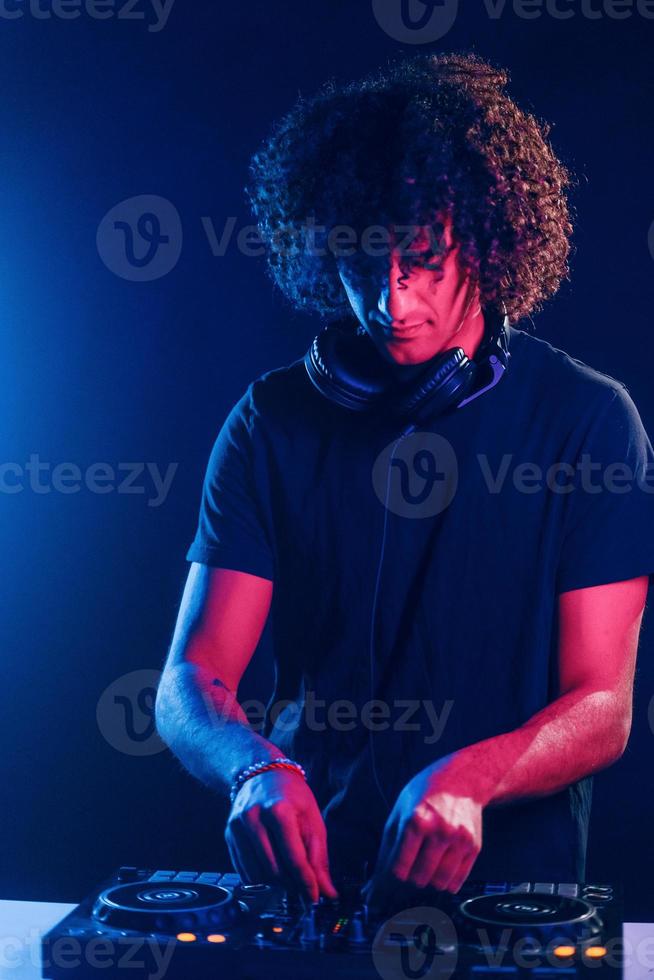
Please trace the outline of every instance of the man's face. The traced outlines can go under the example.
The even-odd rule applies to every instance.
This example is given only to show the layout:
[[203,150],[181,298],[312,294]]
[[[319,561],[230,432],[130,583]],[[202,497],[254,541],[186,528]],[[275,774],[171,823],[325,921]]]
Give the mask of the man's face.
[[479,287],[472,288],[468,274],[461,271],[458,262],[459,246],[453,245],[451,218],[443,219],[444,229],[443,245],[447,247],[447,253],[441,264],[440,275],[435,270],[416,266],[411,269],[407,278],[403,280],[400,265],[402,251],[423,256],[428,253],[435,234],[430,228],[416,229],[414,233],[392,232],[391,244],[383,256],[373,258],[365,256],[341,257],[337,259],[339,274],[352,308],[359,322],[366,330],[383,356],[398,365],[416,365],[427,361],[442,351],[455,346],[464,346],[463,339],[470,335],[469,326],[472,315],[476,315],[479,324]]

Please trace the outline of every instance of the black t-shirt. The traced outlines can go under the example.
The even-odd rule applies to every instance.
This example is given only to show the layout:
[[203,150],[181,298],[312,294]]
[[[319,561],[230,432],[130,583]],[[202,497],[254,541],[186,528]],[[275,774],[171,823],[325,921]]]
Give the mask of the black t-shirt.
[[[382,415],[354,413],[332,403],[314,389],[300,360],[253,381],[225,421],[209,458],[196,537],[187,554],[189,560],[251,573],[274,581],[272,615],[276,683],[261,732],[304,766],[326,822],[332,868],[352,871],[374,861],[389,808],[412,774],[455,750],[520,726],[557,696],[557,596],[563,592],[654,573],[654,452],[626,386],[537,338],[510,327],[511,365],[499,385],[460,409],[452,409],[397,443],[403,427]],[[557,794],[484,810],[484,843],[472,876],[498,879],[583,880],[592,779],[585,778]],[[376,581],[386,514],[384,560]],[[373,639],[370,621],[378,586]]]

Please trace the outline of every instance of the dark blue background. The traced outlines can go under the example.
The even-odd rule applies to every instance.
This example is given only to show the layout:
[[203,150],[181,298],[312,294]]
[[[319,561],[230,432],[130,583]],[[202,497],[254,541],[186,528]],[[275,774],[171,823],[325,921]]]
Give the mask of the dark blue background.
[[[222,258],[212,255],[201,218],[212,218],[219,234],[227,217],[235,216],[238,228],[251,223],[242,191],[248,159],[275,117],[330,76],[348,80],[403,48],[380,29],[368,0],[223,3],[178,0],[163,31],[148,31],[148,20],[35,18],[0,19],[0,337],[1,461],[24,465],[33,453],[49,464],[148,461],[179,464],[168,497],[160,507],[149,507],[147,493],[2,493],[0,627],[3,659],[1,783],[3,787],[0,888],[3,897],[75,900],[119,863],[216,867],[226,864],[220,804],[182,772],[167,752],[143,758],[112,749],[96,722],[97,701],[109,683],[135,669],[162,666],[186,572],[185,551],[194,531],[202,476],[218,425],[251,378],[302,353],[319,324],[288,309],[264,275],[263,260],[245,256],[233,245]],[[482,3],[463,0],[456,23],[432,50],[471,48],[511,70],[511,92],[524,106],[555,123],[551,137],[557,153],[580,175],[572,280],[535,320],[537,334],[627,383],[650,433],[654,433],[651,317],[654,265],[647,234],[654,217],[652,116],[654,23],[635,12],[625,20],[585,17],[575,1],[573,19],[521,19],[508,3],[501,18],[491,19]],[[632,740],[623,760],[596,780],[591,855],[592,874],[626,879],[632,917],[646,918],[645,883],[654,870],[649,842],[653,801],[650,761],[654,739],[647,715],[654,684],[652,625],[645,618]],[[182,256],[172,271],[154,282],[131,282],[109,271],[96,248],[97,225],[114,204],[141,194],[158,194],[175,204],[183,226]],[[248,676],[246,690],[264,695],[269,677],[268,649],[264,643]]]

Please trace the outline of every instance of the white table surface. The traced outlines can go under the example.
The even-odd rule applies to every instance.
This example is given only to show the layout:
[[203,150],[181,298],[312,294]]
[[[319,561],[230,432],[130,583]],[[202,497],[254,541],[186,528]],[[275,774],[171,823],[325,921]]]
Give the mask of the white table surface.
[[41,975],[39,951],[41,936],[77,906],[69,904],[0,900],[0,980],[40,980]]
[[[0,900],[0,980],[40,980],[41,976],[39,951],[41,936],[76,907],[70,904]],[[624,934],[626,958],[625,980],[654,980],[654,923],[624,923]]]

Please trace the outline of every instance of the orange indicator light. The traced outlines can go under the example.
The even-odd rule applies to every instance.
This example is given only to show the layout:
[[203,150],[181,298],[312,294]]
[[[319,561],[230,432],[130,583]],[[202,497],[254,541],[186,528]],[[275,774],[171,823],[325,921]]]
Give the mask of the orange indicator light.
[[562,958],[570,957],[574,955],[576,951],[576,947],[569,945],[561,945],[554,948],[553,952],[555,956]]
[[606,956],[608,951],[606,947],[602,946],[589,946],[585,951],[585,955],[590,958],[600,958]]
[[177,934],[176,938],[181,942],[191,942],[196,941],[197,938],[195,934],[188,932],[184,932]]
[[226,936],[222,934],[211,934],[207,936],[207,941],[211,943],[221,943],[226,941]]
[[272,932],[275,933],[282,933],[284,929],[280,926],[273,926],[272,928]]

